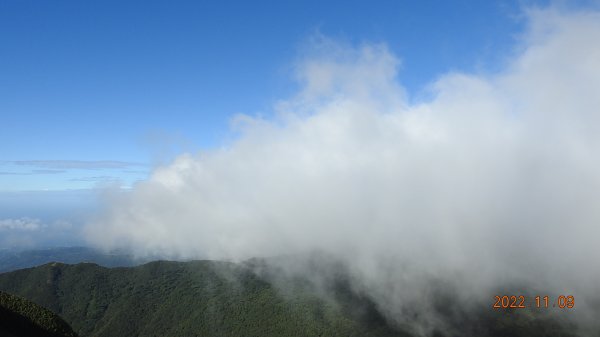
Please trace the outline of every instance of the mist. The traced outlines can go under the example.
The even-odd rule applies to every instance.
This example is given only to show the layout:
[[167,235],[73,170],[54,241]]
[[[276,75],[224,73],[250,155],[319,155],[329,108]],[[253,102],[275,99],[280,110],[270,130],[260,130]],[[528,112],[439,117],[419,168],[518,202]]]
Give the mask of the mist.
[[[577,306],[571,312],[586,325],[598,311],[591,303],[598,299],[600,270],[600,131],[600,13],[591,11],[563,12],[552,8],[527,10],[528,27],[500,71],[475,73],[448,72],[435,79],[421,94],[411,97],[402,86],[401,59],[383,43],[347,44],[316,35],[294,67],[300,90],[292,97],[278,101],[269,118],[241,114],[231,120],[235,139],[209,151],[181,154],[172,163],[156,168],[150,178],[126,192],[111,191],[102,214],[85,228],[89,242],[106,249],[127,247],[142,255],[235,260],[319,252],[342,262],[352,276],[353,286],[371,297],[388,318],[400,324],[413,324],[415,333],[428,336],[440,319],[431,313],[427,298],[432,295],[424,280],[437,279],[449,285],[461,299],[491,306],[495,289],[505,284],[524,284],[555,294],[575,295]],[[416,320],[405,315],[408,310],[424,313]],[[288,268],[301,270],[301,263]]]

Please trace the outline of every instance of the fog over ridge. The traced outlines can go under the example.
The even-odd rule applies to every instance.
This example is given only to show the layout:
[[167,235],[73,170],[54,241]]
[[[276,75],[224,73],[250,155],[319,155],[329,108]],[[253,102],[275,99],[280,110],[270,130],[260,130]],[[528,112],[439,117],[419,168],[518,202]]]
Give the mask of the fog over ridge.
[[[401,320],[408,303],[416,310],[428,311],[427,304],[415,305],[427,292],[421,280],[434,276],[458,287],[459,295],[486,302],[491,290],[500,283],[521,282],[560,293],[576,294],[581,317],[599,312],[585,304],[598,296],[600,272],[600,155],[600,12],[562,13],[554,9],[528,11],[529,30],[522,39],[522,48],[499,74],[485,74],[445,73],[432,84],[432,99],[411,103],[397,76],[400,60],[383,44],[365,44],[350,48],[323,37],[316,38],[312,56],[299,62],[296,75],[303,88],[296,96],[278,103],[274,120],[240,115],[233,121],[241,136],[227,146],[197,154],[183,154],[169,165],[157,168],[149,179],[125,193],[114,193],[103,215],[86,228],[90,242],[105,248],[131,247],[139,254],[163,254],[171,256],[242,260],[253,257],[321,251],[346,263],[356,280],[390,316]],[[437,324],[434,317],[426,317],[417,330],[426,336],[429,325]]]

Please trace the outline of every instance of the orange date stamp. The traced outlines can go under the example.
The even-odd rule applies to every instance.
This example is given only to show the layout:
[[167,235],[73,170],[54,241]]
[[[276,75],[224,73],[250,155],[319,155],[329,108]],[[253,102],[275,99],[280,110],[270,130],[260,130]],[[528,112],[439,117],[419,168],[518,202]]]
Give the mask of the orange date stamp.
[[493,309],[513,309],[536,308],[551,308],[570,309],[574,308],[575,304],[574,296],[570,295],[560,295],[555,297],[545,296],[528,297],[521,295],[495,295],[494,300]]

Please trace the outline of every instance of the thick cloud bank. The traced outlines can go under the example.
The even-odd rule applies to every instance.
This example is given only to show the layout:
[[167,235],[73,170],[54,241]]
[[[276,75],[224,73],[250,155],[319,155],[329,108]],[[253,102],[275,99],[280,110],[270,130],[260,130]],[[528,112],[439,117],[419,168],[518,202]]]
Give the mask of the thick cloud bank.
[[353,49],[319,38],[313,54],[298,65],[298,78],[304,86],[294,98],[278,103],[274,120],[240,115],[234,122],[241,136],[227,146],[195,155],[183,154],[170,165],[156,169],[150,179],[126,193],[113,196],[104,215],[87,228],[90,240],[104,247],[128,246],[140,253],[236,260],[318,250],[344,261],[356,278],[358,287],[366,290],[391,317],[400,317],[407,303],[419,303],[426,291],[421,285],[424,277],[434,277],[459,286],[459,295],[492,304],[494,286],[505,283],[532,284],[562,294],[575,294],[580,316],[593,313],[584,305],[600,287],[600,13],[584,12],[562,14],[553,10],[537,10],[529,12],[529,29],[519,49],[500,73],[481,75],[450,73],[439,78],[432,86],[431,99],[411,103],[397,78],[399,60],[383,45],[363,45]]

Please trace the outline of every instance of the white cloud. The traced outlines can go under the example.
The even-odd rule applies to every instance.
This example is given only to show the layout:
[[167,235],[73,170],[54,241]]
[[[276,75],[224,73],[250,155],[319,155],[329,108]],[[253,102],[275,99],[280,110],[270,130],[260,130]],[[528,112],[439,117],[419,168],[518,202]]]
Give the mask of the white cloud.
[[[245,116],[237,118],[242,136],[230,146],[196,155],[184,154],[169,165],[157,169],[149,180],[138,184],[131,192],[114,195],[104,216],[87,228],[90,239],[101,246],[131,246],[140,253],[164,253],[179,256],[239,259],[316,250],[325,251],[348,264],[360,285],[392,317],[403,323],[405,309],[427,312],[427,290],[422,286],[424,277],[437,277],[458,286],[461,295],[486,304],[494,287],[506,282],[528,282],[557,293],[575,293],[582,308],[595,312],[584,304],[600,292],[600,246],[597,241],[600,236],[600,133],[598,127],[600,120],[600,13],[561,13],[551,10],[534,10],[529,13],[532,28],[521,51],[501,73],[489,76],[455,73],[443,75],[433,84],[434,96],[428,101],[410,105],[395,75],[399,61],[384,45],[367,45],[348,49],[326,40],[319,42],[317,55],[300,63],[297,76],[306,86],[296,97],[279,103],[275,121]],[[426,315],[414,326],[425,335],[436,318]]]
[[0,219],[0,230],[15,230],[30,231],[34,231],[39,230],[42,226],[41,222],[39,219],[24,217],[23,218],[13,219]]
[[0,219],[0,248],[14,248],[23,249],[50,246],[68,246],[82,243],[81,236],[81,226],[72,220],[60,219],[56,219],[52,220],[28,217],[22,217],[18,218],[10,218]]

